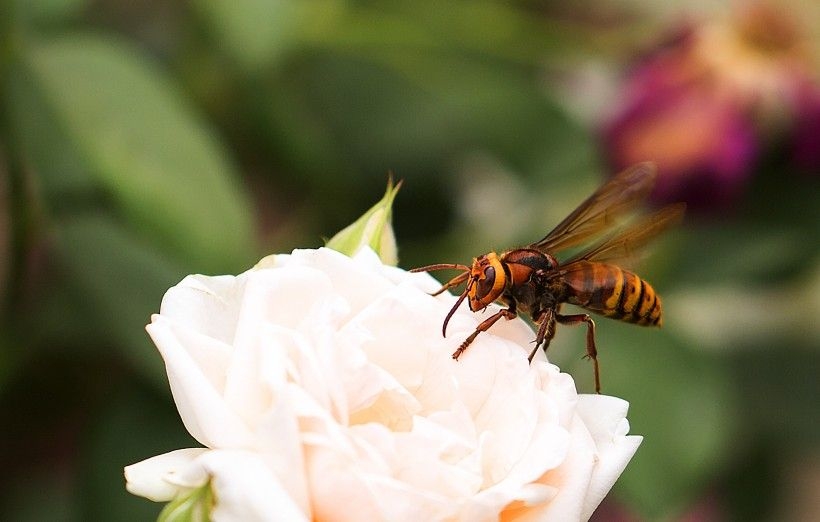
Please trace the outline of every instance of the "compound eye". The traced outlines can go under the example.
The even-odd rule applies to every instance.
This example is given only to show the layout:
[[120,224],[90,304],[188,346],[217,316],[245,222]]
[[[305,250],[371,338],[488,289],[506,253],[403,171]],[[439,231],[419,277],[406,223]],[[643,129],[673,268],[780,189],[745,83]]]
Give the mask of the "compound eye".
[[482,298],[488,295],[492,290],[494,286],[496,274],[494,268],[491,266],[484,269],[484,278],[477,281],[476,294],[477,298]]

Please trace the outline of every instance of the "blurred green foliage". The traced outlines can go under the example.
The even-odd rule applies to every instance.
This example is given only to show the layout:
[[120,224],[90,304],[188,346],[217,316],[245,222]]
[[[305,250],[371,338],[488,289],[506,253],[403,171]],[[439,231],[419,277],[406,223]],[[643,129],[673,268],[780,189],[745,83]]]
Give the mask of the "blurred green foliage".
[[[84,0],[0,0],[0,465],[0,520],[143,520],[155,518],[162,507],[125,493],[121,467],[159,453],[194,444],[176,416],[160,358],[142,329],[159,306],[164,291],[189,273],[238,273],[266,254],[317,245],[362,214],[382,194],[389,170],[405,181],[393,210],[401,266],[468,261],[474,255],[536,240],[598,184],[605,172],[596,147],[595,130],[568,108],[555,80],[594,59],[618,66],[653,19],[651,13],[603,2],[600,17],[550,1],[286,1],[92,2]],[[803,512],[791,492],[803,476],[817,480],[820,337],[820,192],[817,178],[796,176],[773,161],[756,174],[741,205],[730,214],[693,220],[663,241],[641,271],[666,298],[666,327],[659,332],[603,320],[597,322],[604,391],[631,401],[632,430],[646,440],[614,492],[596,515],[600,521],[621,512],[645,520],[675,519],[686,513],[705,512],[715,519],[766,520]],[[591,368],[581,359],[582,331],[562,328],[549,356],[574,375],[581,391],[591,390]]]

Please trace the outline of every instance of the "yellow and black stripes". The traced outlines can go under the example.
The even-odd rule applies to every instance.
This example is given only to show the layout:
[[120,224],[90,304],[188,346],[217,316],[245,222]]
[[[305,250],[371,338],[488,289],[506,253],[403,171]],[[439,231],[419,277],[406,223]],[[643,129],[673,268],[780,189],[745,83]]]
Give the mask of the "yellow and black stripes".
[[562,275],[566,294],[565,298],[567,302],[581,306],[591,311],[616,319],[641,325],[660,326],[662,319],[662,308],[660,299],[652,287],[638,276],[613,265],[601,263],[580,261],[572,264]]

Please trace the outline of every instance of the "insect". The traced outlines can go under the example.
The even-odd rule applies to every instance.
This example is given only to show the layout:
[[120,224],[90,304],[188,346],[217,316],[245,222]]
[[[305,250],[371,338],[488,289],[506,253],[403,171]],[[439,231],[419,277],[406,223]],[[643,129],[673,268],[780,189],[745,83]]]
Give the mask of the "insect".
[[[641,163],[626,169],[601,186],[542,239],[527,246],[498,253],[490,252],[474,258],[471,265],[448,263],[415,268],[410,272],[425,272],[448,269],[463,271],[441,287],[433,296],[466,282],[466,286],[444,320],[441,333],[446,336],[447,323],[466,298],[471,311],[478,312],[497,301],[507,306],[480,323],[451,356],[457,360],[480,333],[486,331],[502,318],[509,320],[521,313],[528,313],[537,327],[535,345],[528,359],[530,363],[541,346],[546,351],[556,331],[556,324],[587,325],[586,356],[593,364],[595,391],[600,394],[600,376],[595,339],[595,323],[587,313],[564,315],[559,312],[563,303],[569,303],[610,318],[645,326],[662,326],[662,302],[653,288],[637,275],[615,264],[634,257],[642,246],[681,219],[686,206],[682,203],[669,205],[624,227],[618,228],[619,219],[634,210],[652,190],[656,177],[656,167],[651,163]],[[563,250],[584,245],[609,230],[610,236],[561,262],[554,256]]]

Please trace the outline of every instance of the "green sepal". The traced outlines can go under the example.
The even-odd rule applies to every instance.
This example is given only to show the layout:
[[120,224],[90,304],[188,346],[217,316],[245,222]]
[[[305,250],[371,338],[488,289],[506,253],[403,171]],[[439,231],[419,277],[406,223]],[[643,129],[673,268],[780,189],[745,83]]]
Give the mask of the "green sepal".
[[383,263],[395,266],[398,262],[397,247],[391,221],[392,217],[392,203],[401,185],[401,181],[394,185],[391,177],[388,181],[386,192],[382,199],[378,202],[353,223],[339,232],[326,242],[326,246],[352,257],[361,247],[368,246],[379,256]]
[[214,500],[210,482],[200,487],[179,495],[165,506],[157,518],[157,522],[207,522],[211,520],[210,514],[214,504]]

